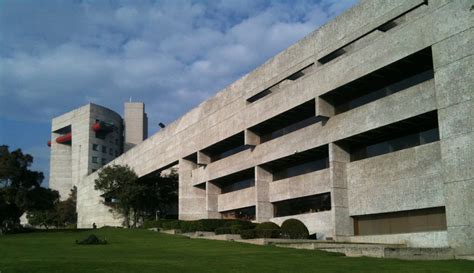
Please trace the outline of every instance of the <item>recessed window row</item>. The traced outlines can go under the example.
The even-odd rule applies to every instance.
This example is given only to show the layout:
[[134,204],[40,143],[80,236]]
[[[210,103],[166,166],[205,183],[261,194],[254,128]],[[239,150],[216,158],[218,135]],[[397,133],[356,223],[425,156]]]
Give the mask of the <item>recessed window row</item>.
[[[99,164],[99,157],[95,156],[92,156],[92,163]],[[100,164],[101,162],[102,166],[107,164],[108,162],[106,158],[101,158]]]
[[264,97],[271,94],[272,93],[277,91],[288,81],[295,81],[300,78],[309,73],[310,73],[313,67],[314,63],[311,63],[311,64],[294,73],[275,84],[264,90],[258,93],[247,99],[247,102],[252,103],[263,98]]
[[328,191],[327,193],[325,193],[304,197],[286,200],[272,203],[273,205],[274,217],[279,217],[311,213],[331,210],[331,195]]
[[256,208],[255,206],[252,206],[248,207],[242,208],[226,211],[221,213],[223,219],[237,219],[242,220],[251,221],[255,220],[256,216]]
[[434,78],[434,74],[431,48],[429,47],[388,65],[369,74],[346,84],[322,95],[321,98],[333,106],[336,114],[343,113],[382,98],[401,91]]
[[214,162],[224,158],[240,152],[247,149],[252,147],[244,144],[245,139],[244,132],[241,132],[218,142],[200,151],[204,154],[210,158],[210,162]]
[[309,173],[328,168],[329,167],[329,163],[328,144],[323,146],[301,152],[288,156],[281,158],[275,160],[261,165],[265,169],[272,173],[273,177],[273,181],[276,181]]
[[339,48],[318,59],[318,62],[323,65],[332,61],[343,55],[352,51],[356,48],[356,43],[360,41],[360,40],[377,31],[386,32],[396,27],[401,25],[406,22],[406,16],[411,13],[415,10],[423,6],[428,5],[428,1],[424,1],[424,2],[418,5],[396,17],[370,31]]
[[439,135],[437,113],[435,110],[421,115],[410,118],[359,134],[337,141],[336,144],[347,150],[350,154],[351,161],[355,161],[385,154],[413,147],[438,141]]
[[222,194],[225,193],[236,191],[247,188],[255,186],[255,173],[254,168],[251,168],[223,177],[210,181],[212,183],[220,188]]
[[[102,153],[107,154],[107,146],[103,145],[101,145],[93,143],[92,146],[92,150],[97,152],[101,151]],[[109,147],[108,152],[109,155],[117,157],[119,155],[119,151],[117,150],[112,149],[114,148],[110,148]],[[99,149],[99,147],[101,147],[100,151]]]
[[249,128],[249,130],[260,136],[260,144],[282,136],[324,120],[315,116],[315,100],[313,99],[286,111],[260,123]]
[[357,216],[353,216],[354,222],[354,235],[376,235],[389,234],[410,233],[417,232],[438,231],[447,230],[447,225],[445,207],[433,207],[435,208],[430,208],[393,212],[374,214]]

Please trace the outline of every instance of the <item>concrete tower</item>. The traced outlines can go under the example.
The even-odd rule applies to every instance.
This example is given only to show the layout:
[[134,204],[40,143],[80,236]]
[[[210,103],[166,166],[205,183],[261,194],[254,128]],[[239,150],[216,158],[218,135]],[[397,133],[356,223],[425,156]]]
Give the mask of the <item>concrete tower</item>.
[[66,199],[68,196],[72,187],[77,185],[82,178],[94,172],[118,156],[123,153],[122,119],[120,115],[113,111],[104,107],[93,104],[88,104],[57,117],[52,120],[51,141],[47,143],[51,148],[50,175],[49,184],[52,189],[58,190],[62,199]]
[[136,145],[141,143],[145,139],[147,138],[148,128],[148,122],[147,115],[145,112],[145,108],[144,103],[140,102],[129,102],[124,104],[124,122],[125,132],[124,136],[125,138],[124,147],[124,151],[127,151]]

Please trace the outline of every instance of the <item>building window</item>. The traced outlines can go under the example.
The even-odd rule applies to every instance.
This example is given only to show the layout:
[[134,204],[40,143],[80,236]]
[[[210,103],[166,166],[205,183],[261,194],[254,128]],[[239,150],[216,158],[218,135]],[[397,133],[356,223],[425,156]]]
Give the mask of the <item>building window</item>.
[[401,91],[429,80],[433,79],[434,74],[431,48],[426,48],[369,74],[346,84],[322,95],[321,98],[333,105],[335,109],[336,114],[340,114]]
[[106,165],[107,163],[106,159],[104,158],[102,158],[101,161],[102,165]]
[[255,211],[255,206],[251,206],[251,207],[242,208],[233,210],[226,211],[221,213],[223,219],[237,219],[249,221],[255,220],[256,210]]
[[371,235],[390,234],[405,233],[447,230],[447,225],[446,220],[445,207],[437,207],[435,208],[419,209],[415,210],[394,212],[375,214],[356,216],[353,217],[354,221],[354,231],[355,235]]
[[273,181],[275,181],[305,174],[321,170],[329,167],[329,162],[328,145],[324,145],[319,147],[301,152],[295,154],[262,164],[261,167],[273,173]]
[[309,213],[331,210],[331,198],[330,193],[324,193],[322,194],[314,195],[312,196],[292,199],[273,203],[274,209],[274,217],[280,217],[294,215]]
[[202,150],[203,153],[207,155],[211,158],[211,162],[214,162],[224,158],[240,152],[250,148],[250,146],[244,144],[244,132],[239,133],[212,145]]
[[92,156],[92,163],[98,163],[98,157],[94,156]]
[[92,144],[92,150],[97,151],[100,149],[98,147],[100,146],[97,144]]
[[336,142],[339,145],[350,151],[350,155],[351,161],[355,161],[377,156],[425,144],[434,142],[439,140],[439,134],[437,116],[437,112],[433,111],[404,120],[365,132]]
[[118,157],[119,155],[119,153],[116,149],[115,151],[115,156]]
[[102,148],[102,153],[107,153],[107,147],[103,145]]
[[319,117],[315,117],[315,100],[313,99],[302,104],[273,117],[249,128],[249,130],[260,136],[260,142],[263,143],[282,136],[293,132],[316,123],[323,120]]
[[115,140],[115,144],[118,145],[119,143],[119,139],[117,137]]
[[210,181],[221,189],[221,193],[226,193],[235,191],[255,186],[255,173],[254,168],[250,168],[245,170],[225,176],[214,180]]
[[109,155],[113,155],[113,149],[111,148],[109,148]]

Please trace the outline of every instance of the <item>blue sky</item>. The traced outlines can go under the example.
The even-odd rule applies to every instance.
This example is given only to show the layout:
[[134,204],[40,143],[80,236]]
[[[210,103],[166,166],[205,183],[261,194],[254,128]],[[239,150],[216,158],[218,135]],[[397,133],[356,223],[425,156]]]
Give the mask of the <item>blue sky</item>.
[[134,101],[145,101],[150,123],[150,133],[157,132],[159,122],[170,123],[210,96],[260,65],[268,59],[355,4],[358,0],[282,1],[247,0],[181,1],[112,1],[58,0],[32,1],[0,0],[0,144],[9,145],[11,149],[21,148],[34,156],[33,169],[45,172],[45,186],[49,175],[49,148],[45,145],[50,136],[50,119],[91,101],[123,113],[123,103],[132,97]]

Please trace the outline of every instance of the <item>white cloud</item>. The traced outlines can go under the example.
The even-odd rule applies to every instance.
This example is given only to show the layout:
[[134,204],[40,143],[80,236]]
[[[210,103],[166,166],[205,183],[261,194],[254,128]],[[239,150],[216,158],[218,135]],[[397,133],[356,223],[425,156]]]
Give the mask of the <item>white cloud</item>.
[[[151,3],[146,1],[113,3],[107,2],[45,2],[39,3],[5,2],[0,3],[0,32],[4,33],[0,40],[6,46],[0,50],[0,118],[45,120],[93,100],[121,112],[123,102],[131,96],[146,102],[151,122],[161,121],[170,122],[194,106],[310,32],[327,20],[353,4],[355,0],[314,2],[308,1],[271,2],[265,1],[235,1],[224,0],[205,2],[181,1],[162,1]],[[175,105],[169,108],[170,100]]]

